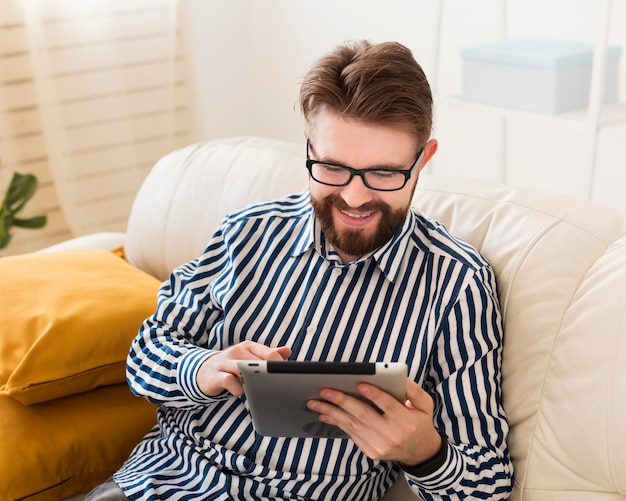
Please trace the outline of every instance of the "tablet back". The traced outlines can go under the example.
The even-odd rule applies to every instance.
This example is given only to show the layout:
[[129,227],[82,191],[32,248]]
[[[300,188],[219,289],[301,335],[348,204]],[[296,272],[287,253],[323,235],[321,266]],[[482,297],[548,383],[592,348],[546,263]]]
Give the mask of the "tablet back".
[[346,434],[337,427],[323,423],[318,420],[318,414],[308,409],[307,401],[311,399],[320,399],[320,391],[324,388],[332,388],[358,397],[356,388],[359,383],[366,382],[374,385],[386,391],[403,403],[405,398],[406,388],[407,366],[402,363],[374,363],[273,361],[251,360],[238,362],[238,366],[242,379],[254,426],[257,433],[269,436],[296,437],[346,438]]

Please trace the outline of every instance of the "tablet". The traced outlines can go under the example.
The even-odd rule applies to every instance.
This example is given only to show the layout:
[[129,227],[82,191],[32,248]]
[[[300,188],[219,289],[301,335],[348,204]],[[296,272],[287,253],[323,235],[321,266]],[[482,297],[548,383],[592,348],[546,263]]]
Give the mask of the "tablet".
[[407,370],[407,366],[403,363],[380,362],[372,363],[247,360],[237,362],[256,433],[266,436],[296,437],[347,438],[346,434],[338,427],[320,422],[317,413],[307,408],[307,400],[320,399],[320,391],[324,388],[332,388],[359,397],[356,387],[359,383],[366,382],[376,386],[389,393],[401,402],[405,401]]

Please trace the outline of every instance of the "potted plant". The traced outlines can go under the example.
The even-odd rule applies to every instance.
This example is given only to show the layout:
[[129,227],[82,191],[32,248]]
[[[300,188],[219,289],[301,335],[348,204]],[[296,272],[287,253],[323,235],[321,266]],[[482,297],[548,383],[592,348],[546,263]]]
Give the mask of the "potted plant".
[[4,196],[0,208],[0,250],[9,244],[11,237],[11,230],[13,226],[31,229],[42,228],[47,222],[47,216],[43,215],[25,219],[17,217],[26,204],[33,196],[38,186],[38,180],[33,174],[22,174],[15,172]]

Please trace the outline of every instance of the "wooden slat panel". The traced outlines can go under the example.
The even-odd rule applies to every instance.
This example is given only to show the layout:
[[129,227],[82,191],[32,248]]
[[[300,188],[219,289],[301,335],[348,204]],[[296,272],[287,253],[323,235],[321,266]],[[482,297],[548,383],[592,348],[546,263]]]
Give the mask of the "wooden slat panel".
[[27,79],[32,79],[32,70],[30,64],[30,57],[28,53],[11,53],[2,57],[2,71],[0,74],[0,83],[4,84],[14,82],[21,82]]
[[87,151],[73,155],[73,161],[82,163],[84,167],[81,171],[81,176],[86,177],[97,175],[109,171],[123,170],[127,171],[133,167],[132,160],[142,163],[150,161],[152,156],[144,159],[140,157],[140,150],[133,145],[125,143],[107,149],[103,151],[97,150],[93,150]]
[[168,85],[171,71],[178,75],[177,82],[181,82],[181,77],[184,73],[184,62],[179,58],[173,66],[167,59],[163,58],[161,60],[145,62],[133,66],[117,68],[115,72],[103,70],[86,73],[60,76],[56,78],[56,91],[59,102],[68,102],[92,96],[108,95],[113,93],[124,92],[150,87]]
[[[87,177],[97,175],[110,171],[123,170],[128,171],[132,168],[141,168],[146,165],[152,167],[159,158],[176,148],[187,144],[186,133],[182,132],[182,140],[178,137],[162,137],[152,138],[132,144],[126,143],[102,150],[92,150],[74,153],[72,157],[74,162],[77,162],[84,166],[81,170],[81,177]],[[139,178],[144,179],[143,174]]]
[[12,171],[16,171],[22,173],[30,173],[36,176],[40,186],[45,185],[53,186],[53,180],[50,166],[47,157],[39,160],[35,160],[28,162],[22,162],[18,164],[8,164],[7,167]]
[[133,12],[122,15],[109,14],[104,16],[96,16],[89,18],[66,18],[51,22],[44,27],[45,38],[51,47],[62,47],[76,45],[87,45],[96,43],[109,42],[113,40],[142,37],[162,33],[168,33],[170,26],[169,9],[162,7],[152,11],[145,11]]
[[129,120],[123,120],[85,125],[79,128],[74,128],[67,131],[68,144],[72,151],[82,151],[109,146],[115,146],[130,140],[136,141],[144,139],[171,135],[174,130],[179,129],[187,122],[187,116],[184,110],[178,110],[174,113],[160,112],[129,118]]
[[142,164],[148,161],[156,162],[159,158],[175,149],[188,145],[190,140],[190,133],[188,129],[182,129],[175,131],[174,136],[166,139],[157,137],[148,139],[135,143],[135,153],[139,159],[138,163]]
[[45,142],[41,133],[37,133],[14,138],[9,141],[3,137],[0,143],[3,153],[3,162],[14,164],[19,164],[25,162],[42,159],[47,156],[47,152]]
[[32,80],[22,82],[18,82],[9,84],[0,85],[0,91],[1,95],[0,100],[0,113],[5,113],[11,111],[21,110],[35,107],[36,105],[35,89]]
[[71,74],[118,67],[158,60],[168,57],[170,48],[170,39],[167,35],[159,35],[144,38],[116,41],[88,46],[74,46],[50,51],[49,56],[50,71],[55,75]]
[[[16,232],[9,252],[31,250],[71,237],[67,222],[61,211],[57,193],[63,193],[65,207],[78,234],[100,231],[124,231],[136,190],[156,161],[171,150],[189,143],[191,129],[184,56],[180,44],[171,45],[180,34],[172,8],[176,3],[171,0],[146,0],[94,2],[82,0],[51,1],[31,4],[29,13],[32,31],[27,31],[20,1],[0,2],[0,126],[0,146],[3,164],[0,168],[0,182],[7,182],[14,171],[34,173],[40,181],[39,189],[24,215],[48,212],[49,222],[45,229]],[[47,101],[41,106],[39,99],[44,86]],[[36,40],[44,46],[31,47]],[[51,140],[56,147],[48,152]]]
[[113,14],[118,15],[122,15],[135,12],[146,12],[156,9],[168,7],[171,3],[169,0],[133,0],[130,2],[113,2],[101,1],[97,2],[88,0],[65,0],[56,2],[42,2],[40,14],[43,21],[50,21],[79,18],[80,19]]
[[181,83],[174,87],[164,86],[142,90],[137,90],[129,92],[83,99],[65,104],[62,111],[67,127],[74,127],[99,121],[125,119],[129,116],[133,116],[161,111],[168,109],[173,101],[174,106],[179,107],[185,106],[187,101],[187,88]]
[[21,109],[5,113],[4,117],[6,129],[9,133],[5,137],[9,138],[42,132],[42,126],[39,114],[37,108],[23,108]]
[[[78,178],[69,181],[69,183],[80,187],[80,192],[78,192],[75,201],[77,205],[83,205],[88,204],[92,201],[104,198],[111,198],[117,196],[126,196],[127,193],[136,193],[132,186],[137,186],[142,182],[153,166],[159,159],[162,155],[155,155],[154,157],[142,163],[137,163],[133,165],[132,169],[124,168],[117,170],[107,170],[91,175],[82,175]],[[167,152],[184,145],[180,143],[174,145]]]
[[2,0],[2,14],[0,17],[0,27],[13,27],[17,25],[22,25],[24,20],[22,8],[23,4],[23,0]]
[[[25,28],[20,25],[15,25],[9,26],[0,27],[0,57],[28,52],[28,43]],[[2,21],[5,21],[4,16],[4,12],[3,10]]]
[[[126,170],[108,171],[96,176],[85,177],[75,180],[80,187],[80,195],[75,202],[79,205],[87,205],[95,200],[99,200],[103,198],[109,199],[118,196],[125,197],[129,192],[135,194],[135,189],[129,190],[128,186],[129,172]],[[139,183],[144,180],[143,171],[136,171],[133,173]]]
[[12,175],[12,171],[8,169],[5,165],[0,165],[0,197],[3,197],[6,189],[10,181],[11,175]]
[[126,193],[116,193],[115,196],[96,198],[91,200],[87,200],[80,204],[80,208],[99,216],[92,223],[99,231],[103,231],[103,225],[107,225],[106,227],[110,228],[113,221],[116,225],[120,222],[124,224],[114,227],[119,228],[114,231],[124,231],[128,217],[135,195],[135,189]]
[[44,185],[54,186],[53,184],[50,167],[46,159],[29,163],[11,164],[3,162],[0,168],[0,194],[3,194],[7,187],[14,172],[18,172],[22,174],[30,173],[36,176],[40,187]]

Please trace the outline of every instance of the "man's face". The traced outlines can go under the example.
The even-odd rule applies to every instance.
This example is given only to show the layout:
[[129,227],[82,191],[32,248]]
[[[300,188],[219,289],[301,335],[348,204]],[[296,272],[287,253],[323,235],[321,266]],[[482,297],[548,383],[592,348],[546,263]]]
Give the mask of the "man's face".
[[[386,243],[403,223],[410,207],[420,168],[426,163],[422,160],[420,167],[416,169],[404,187],[397,191],[379,191],[367,188],[360,177],[354,176],[347,186],[328,186],[311,179],[309,184],[312,202],[316,215],[327,238],[344,262],[349,262],[377,249]],[[419,146],[415,138],[407,132],[395,128],[365,124],[354,120],[342,118],[331,110],[321,110],[314,118],[308,130],[311,159],[337,163],[356,169],[374,168],[407,170],[413,166]]]

